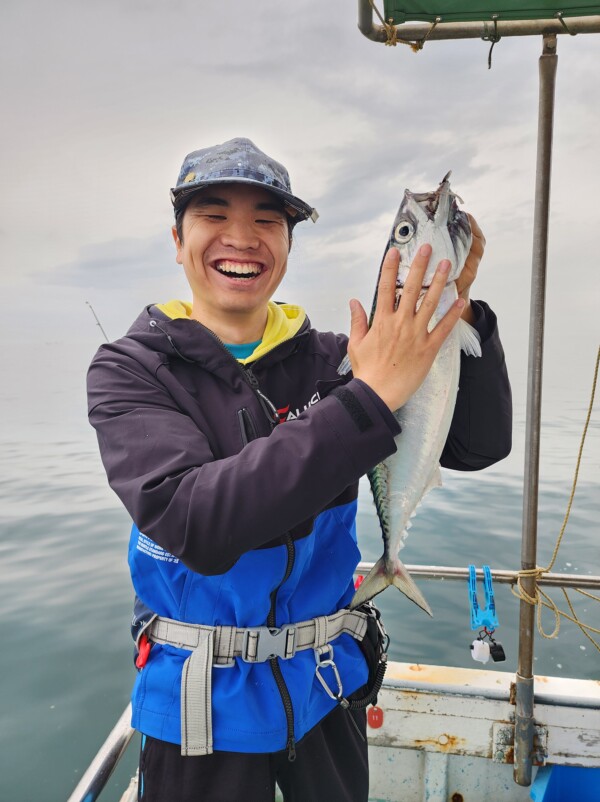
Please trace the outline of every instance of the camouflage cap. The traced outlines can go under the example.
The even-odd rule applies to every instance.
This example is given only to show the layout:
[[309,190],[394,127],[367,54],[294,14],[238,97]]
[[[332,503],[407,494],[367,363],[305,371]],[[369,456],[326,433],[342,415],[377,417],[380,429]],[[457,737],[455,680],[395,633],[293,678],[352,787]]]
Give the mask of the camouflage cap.
[[171,189],[171,198],[176,214],[191,194],[211,185],[229,183],[241,183],[259,186],[272,192],[284,201],[286,211],[291,218],[298,221],[311,219],[316,222],[318,215],[317,210],[292,194],[288,172],[282,165],[258,149],[248,138],[235,138],[224,143],[195,151],[187,155],[181,168],[175,187]]

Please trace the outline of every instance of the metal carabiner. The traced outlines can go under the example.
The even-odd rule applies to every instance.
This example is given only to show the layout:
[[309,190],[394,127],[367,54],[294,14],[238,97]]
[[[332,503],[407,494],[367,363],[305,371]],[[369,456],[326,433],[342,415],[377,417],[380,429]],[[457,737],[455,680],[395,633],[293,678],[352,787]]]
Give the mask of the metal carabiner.
[[[316,665],[315,673],[317,678],[329,697],[337,702],[341,702],[343,698],[343,688],[340,675],[337,667],[334,661],[334,650],[330,643],[314,649]],[[333,692],[322,675],[321,670],[328,667],[332,669],[337,686],[337,694]],[[326,659],[322,659],[327,653]]]

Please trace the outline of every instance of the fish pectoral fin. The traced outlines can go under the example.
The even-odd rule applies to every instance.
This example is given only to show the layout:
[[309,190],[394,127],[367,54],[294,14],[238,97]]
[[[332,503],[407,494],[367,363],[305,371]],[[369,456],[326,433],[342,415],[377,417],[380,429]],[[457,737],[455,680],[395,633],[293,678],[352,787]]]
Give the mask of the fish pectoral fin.
[[348,355],[346,355],[341,362],[337,369],[337,373],[340,375],[345,375],[351,371],[351,366],[350,359]]
[[402,562],[398,558],[393,562],[387,561],[381,557],[358,588],[350,604],[350,609],[354,609],[373,598],[392,584],[429,615],[432,616],[431,608],[418,588]]
[[459,340],[459,347],[466,355],[480,357],[482,355],[480,339],[479,335],[475,328],[473,327],[463,319],[459,319],[458,323],[456,327],[458,332]]

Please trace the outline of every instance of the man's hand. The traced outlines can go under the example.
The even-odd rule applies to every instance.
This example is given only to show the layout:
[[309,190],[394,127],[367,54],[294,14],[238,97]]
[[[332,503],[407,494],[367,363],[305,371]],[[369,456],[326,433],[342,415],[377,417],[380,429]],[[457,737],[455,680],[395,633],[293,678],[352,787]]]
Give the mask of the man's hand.
[[443,342],[459,319],[466,302],[461,297],[429,333],[427,327],[436,308],[445,285],[450,264],[446,259],[441,262],[418,310],[416,306],[431,253],[430,245],[422,245],[412,264],[397,309],[395,309],[395,291],[400,254],[396,248],[390,248],[383,262],[379,284],[375,314],[370,329],[363,306],[355,298],[350,302],[351,314],[351,329],[348,347],[354,377],[362,380],[376,392],[393,412],[403,406],[423,382]]
[[470,288],[476,277],[479,265],[484,253],[486,241],[482,231],[472,215],[467,214],[470,221],[472,232],[472,245],[460,275],[456,281],[457,290],[460,298],[464,299],[466,303],[461,316],[469,323],[474,323],[474,318],[470,304]]

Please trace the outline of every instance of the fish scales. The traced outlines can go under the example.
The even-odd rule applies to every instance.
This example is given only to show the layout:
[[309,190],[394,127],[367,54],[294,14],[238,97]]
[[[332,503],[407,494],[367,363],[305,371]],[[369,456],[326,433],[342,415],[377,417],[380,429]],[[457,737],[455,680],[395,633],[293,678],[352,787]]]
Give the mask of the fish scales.
[[[482,355],[476,331],[461,319],[445,340],[421,386],[395,415],[401,427],[401,432],[396,439],[397,452],[369,472],[368,476],[384,542],[384,553],[356,592],[350,606],[355,608],[393,584],[419,606],[431,615],[430,607],[398,557],[398,553],[404,544],[411,518],[422,499],[431,488],[441,485],[439,460],[447,438],[455,406],[460,370],[460,350],[475,356]],[[436,191],[428,193],[413,193],[406,189],[386,250],[395,246],[401,253],[395,298],[399,302],[411,262],[422,244],[429,243],[433,248],[424,280],[419,304],[434,275],[437,266],[442,259],[448,259],[451,263],[447,284],[429,324],[430,331],[451,307],[458,296],[455,280],[459,276],[471,246],[472,237],[468,216],[459,210],[455,194],[451,192],[448,172]],[[377,299],[376,290],[370,319],[372,323]],[[347,361],[340,366],[340,372],[346,372],[350,365]]]

